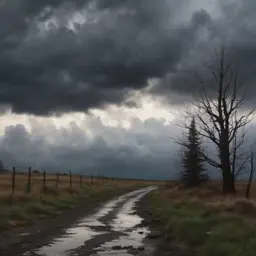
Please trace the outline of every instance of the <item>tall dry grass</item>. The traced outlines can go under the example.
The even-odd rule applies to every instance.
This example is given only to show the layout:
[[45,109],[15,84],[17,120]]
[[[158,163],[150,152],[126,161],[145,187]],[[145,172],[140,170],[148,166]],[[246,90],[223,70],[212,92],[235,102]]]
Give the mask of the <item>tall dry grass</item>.
[[0,174],[0,231],[13,226],[25,225],[45,215],[58,213],[63,210],[72,207],[82,200],[83,203],[96,202],[99,200],[105,200],[120,193],[122,193],[133,190],[140,187],[154,184],[156,184],[148,181],[101,179],[103,178],[94,178],[93,185],[90,178],[83,177],[81,188],[80,175],[72,175],[72,187],[70,187],[70,179],[68,175],[59,175],[59,181],[57,189],[56,186],[56,174],[47,174],[46,179],[46,187],[43,186],[43,174],[39,173],[32,173],[31,178],[31,193],[27,192],[28,173],[17,173],[15,185],[16,184],[14,193],[12,193],[12,173],[6,173],[4,174]]
[[[66,192],[70,190],[70,178],[68,174],[59,174],[57,188],[56,187],[56,183],[57,175],[48,173],[46,176],[46,186],[48,191],[51,190],[53,194],[55,190],[59,191],[59,193]],[[113,184],[123,186],[137,184],[146,184],[150,185],[155,182],[148,181],[128,180],[118,180],[94,177],[93,182],[94,185],[101,184],[109,185]],[[17,197],[27,196],[26,190],[28,182],[28,173],[21,173],[17,172],[15,178],[15,185],[14,196]],[[0,199],[7,196],[11,194],[12,190],[12,173],[0,173]],[[43,173],[33,173],[32,171],[31,178],[31,194],[34,196],[38,196],[41,194],[43,187]],[[81,187],[80,179],[80,175],[72,174],[72,189],[75,190]],[[83,176],[82,179],[82,186],[87,186],[91,185],[91,177],[87,177]]]
[[159,220],[157,228],[163,233],[162,240],[164,252],[168,253],[171,251],[180,251],[182,255],[218,256],[246,256],[253,256],[256,252],[256,189],[256,182],[254,181],[252,185],[251,196],[249,200],[245,198],[245,190],[246,182],[238,182],[236,187],[237,191],[237,195],[223,195],[221,187],[221,182],[215,181],[201,187],[192,189],[184,189],[184,187],[172,182],[167,184],[161,189],[153,193],[151,197],[153,205],[152,207],[153,217]]

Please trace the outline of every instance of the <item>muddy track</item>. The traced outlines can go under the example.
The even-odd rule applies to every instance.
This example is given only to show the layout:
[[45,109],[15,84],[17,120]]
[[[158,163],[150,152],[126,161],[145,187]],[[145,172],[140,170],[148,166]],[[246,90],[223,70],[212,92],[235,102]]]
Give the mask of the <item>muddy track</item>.
[[136,205],[147,193],[156,188],[152,187],[148,187],[125,194],[105,203],[97,209],[94,213],[86,214],[82,217],[78,217],[75,222],[71,222],[68,226],[66,222],[70,220],[67,215],[60,223],[60,226],[68,228],[62,228],[55,230],[48,234],[40,235],[40,230],[32,230],[26,234],[22,234],[15,243],[6,243],[1,249],[1,241],[0,244],[0,254],[11,256],[53,256],[106,255],[152,255],[153,249],[150,245],[145,243],[145,238],[149,232],[149,228],[138,225],[142,222],[143,218],[139,216],[135,210]]

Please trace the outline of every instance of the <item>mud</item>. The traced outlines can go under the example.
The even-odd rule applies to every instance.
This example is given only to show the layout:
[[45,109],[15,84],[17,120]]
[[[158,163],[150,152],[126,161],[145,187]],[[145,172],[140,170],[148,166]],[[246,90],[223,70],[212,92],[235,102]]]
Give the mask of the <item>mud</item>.
[[20,235],[21,241],[16,241],[16,243],[5,243],[5,247],[0,241],[0,254],[10,256],[14,255],[33,256],[55,256],[104,255],[153,255],[154,247],[146,238],[150,231],[149,227],[140,224],[145,220],[137,213],[136,206],[146,194],[155,189],[155,187],[148,187],[125,194],[103,204],[94,212],[90,214],[86,214],[82,217],[77,217],[75,222],[72,223],[72,216],[64,218],[59,222],[61,227],[65,227],[65,223],[71,222],[68,228],[61,228],[54,230],[45,237],[39,236],[31,232],[36,232],[40,235],[40,229],[35,231],[27,230]]

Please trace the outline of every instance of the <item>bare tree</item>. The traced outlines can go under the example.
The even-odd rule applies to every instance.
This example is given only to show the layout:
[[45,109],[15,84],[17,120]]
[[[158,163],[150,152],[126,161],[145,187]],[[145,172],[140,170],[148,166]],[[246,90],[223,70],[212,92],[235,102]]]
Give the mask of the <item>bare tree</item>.
[[254,110],[252,110],[245,113],[243,107],[245,99],[245,95],[241,90],[241,83],[239,82],[238,71],[227,61],[225,48],[221,47],[220,51],[216,53],[216,66],[206,66],[211,75],[210,83],[213,83],[211,90],[206,91],[206,83],[199,77],[201,93],[195,104],[196,110],[196,116],[199,121],[200,133],[203,137],[210,140],[216,147],[218,154],[217,160],[205,154],[204,155],[205,160],[211,165],[221,170],[222,174],[223,193],[235,193],[235,180],[243,168],[246,160],[242,160],[241,149],[245,136],[244,128],[250,121]]

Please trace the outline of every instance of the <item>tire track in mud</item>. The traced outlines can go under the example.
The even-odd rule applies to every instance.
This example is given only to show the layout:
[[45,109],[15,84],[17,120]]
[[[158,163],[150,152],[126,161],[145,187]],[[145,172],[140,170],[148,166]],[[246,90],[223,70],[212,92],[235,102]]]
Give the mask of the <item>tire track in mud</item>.
[[133,255],[143,251],[143,255],[150,255],[153,249],[143,243],[145,236],[151,231],[146,227],[141,227],[137,226],[144,220],[136,213],[135,209],[136,203],[144,196],[151,191],[155,189],[155,187],[147,187],[123,195],[111,200],[104,204],[94,213],[79,220],[71,227],[65,230],[65,234],[59,237],[54,238],[51,242],[44,246],[27,251],[21,255],[26,256],[60,256],[101,255]]

